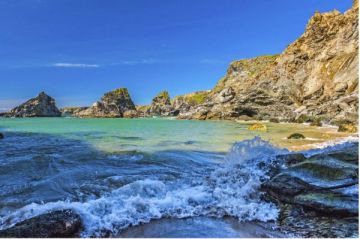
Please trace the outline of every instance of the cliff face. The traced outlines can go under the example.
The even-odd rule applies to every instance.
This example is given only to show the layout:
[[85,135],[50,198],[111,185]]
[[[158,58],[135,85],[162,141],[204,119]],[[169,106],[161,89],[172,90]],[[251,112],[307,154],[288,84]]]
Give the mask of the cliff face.
[[92,106],[84,110],[79,111],[74,114],[74,116],[83,117],[112,117],[110,118],[122,117],[126,111],[131,111],[136,110],[133,102],[126,88],[120,88],[115,90],[114,90],[104,94],[100,101],[95,102]]
[[18,106],[13,109],[9,112],[4,114],[4,116],[11,117],[57,117],[61,116],[61,112],[59,110],[56,106],[55,100],[44,92],[41,92],[37,97],[33,98]]
[[353,7],[342,15],[338,10],[322,14],[317,12],[309,21],[303,35],[287,47],[282,54],[271,56],[263,56],[251,59],[236,61],[231,64],[226,74],[210,92],[204,103],[187,112],[182,112],[179,117],[184,118],[207,119],[264,119],[277,118],[284,121],[294,120],[305,115],[311,118],[319,118],[330,121],[344,120],[357,121],[358,109],[358,1],[355,1]]

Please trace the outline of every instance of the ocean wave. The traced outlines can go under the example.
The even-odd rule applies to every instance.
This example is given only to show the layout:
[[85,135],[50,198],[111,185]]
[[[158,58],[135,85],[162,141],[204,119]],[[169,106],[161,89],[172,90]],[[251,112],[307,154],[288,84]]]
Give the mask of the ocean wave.
[[235,143],[225,158],[224,163],[218,164],[216,168],[201,177],[197,175],[192,178],[175,182],[169,182],[156,179],[147,179],[134,181],[122,186],[103,196],[83,202],[65,201],[51,202],[42,204],[32,203],[12,213],[1,220],[1,227],[5,228],[25,219],[56,209],[72,209],[81,215],[84,225],[83,237],[92,236],[115,235],[130,226],[137,225],[161,218],[184,218],[198,216],[208,216],[215,217],[232,216],[237,218],[241,221],[250,221],[254,220],[265,221],[275,220],[278,216],[279,211],[274,203],[262,201],[259,189],[262,183],[268,179],[267,172],[278,155],[289,153],[288,150],[275,147],[258,137]]

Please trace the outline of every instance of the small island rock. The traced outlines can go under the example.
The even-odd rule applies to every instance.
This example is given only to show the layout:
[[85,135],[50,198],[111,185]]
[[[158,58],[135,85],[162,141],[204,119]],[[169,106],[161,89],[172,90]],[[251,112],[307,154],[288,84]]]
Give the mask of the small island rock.
[[61,113],[57,107],[54,99],[46,94],[45,92],[41,92],[37,97],[33,98],[18,106],[13,109],[9,112],[4,114],[4,116],[11,117],[60,117]]

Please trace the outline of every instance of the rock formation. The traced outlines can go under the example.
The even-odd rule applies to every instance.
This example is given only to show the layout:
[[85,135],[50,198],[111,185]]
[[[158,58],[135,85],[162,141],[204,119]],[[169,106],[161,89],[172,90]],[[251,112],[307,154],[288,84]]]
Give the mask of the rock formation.
[[171,105],[170,97],[168,92],[166,91],[162,91],[156,96],[152,99],[152,102],[148,110],[147,111],[148,115],[149,115],[170,116],[172,111],[173,111],[173,107]]
[[128,92],[127,88],[120,88],[115,90],[114,90],[104,94],[100,101],[95,102],[92,106],[84,110],[74,113],[75,116],[82,117],[97,117],[112,118],[123,117],[124,113],[129,110],[136,110],[135,106]]
[[200,104],[204,103],[210,91],[198,91],[193,93],[177,96],[172,100],[172,105],[175,110],[179,112],[179,114],[184,114]]
[[41,92],[37,97],[33,98],[18,106],[13,109],[9,112],[3,114],[3,116],[10,117],[57,117],[61,116],[61,112],[59,110],[56,106],[55,100],[44,92]]
[[188,112],[181,112],[179,117],[190,119],[239,119],[243,118],[248,119],[268,120],[274,118],[284,121],[294,121],[301,115],[307,115],[311,121],[318,118],[333,123],[345,119],[356,122],[358,113],[358,1],[356,0],[352,8],[343,14],[335,10],[331,12],[321,14],[317,12],[309,21],[303,35],[290,45],[280,55],[264,56],[232,62],[226,74],[211,91],[206,101]]
[[[295,233],[296,237],[352,237],[357,234],[358,222],[358,186],[359,182],[358,173],[358,143],[354,143],[342,149],[316,154],[309,157],[299,153],[294,154],[280,155],[272,163],[273,168],[269,172],[269,180],[262,185],[262,189],[266,194],[267,199],[276,203],[280,209],[280,215],[278,219],[278,225],[283,231]],[[334,228],[332,231],[326,228]]]
[[81,111],[88,109],[88,107],[65,107],[60,109],[61,115],[63,117],[70,117],[75,115]]
[[0,237],[5,237],[3,238],[12,237],[12,238],[19,237],[23,238],[30,237],[36,238],[63,237],[76,237],[78,232],[82,229],[82,223],[79,215],[69,209],[67,210],[63,210],[55,211],[40,215],[15,224],[13,227],[4,230],[0,230]]

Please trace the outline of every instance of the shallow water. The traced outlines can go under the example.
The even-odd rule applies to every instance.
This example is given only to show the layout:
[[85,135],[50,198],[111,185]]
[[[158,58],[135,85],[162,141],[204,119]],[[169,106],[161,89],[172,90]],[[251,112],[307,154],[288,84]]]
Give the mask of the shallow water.
[[[133,226],[164,218],[193,218],[196,225],[196,218],[220,218],[230,216],[244,222],[253,221],[270,221],[276,219],[279,210],[271,203],[262,201],[257,189],[266,178],[266,170],[257,168],[257,163],[262,162],[271,163],[272,158],[279,154],[289,153],[287,149],[281,149],[273,145],[294,149],[305,148],[314,143],[321,144],[330,138],[339,140],[348,135],[336,133],[336,128],[316,128],[303,125],[281,124],[267,124],[269,130],[266,133],[247,131],[248,123],[201,121],[183,121],[164,119],[85,119],[63,118],[33,118],[31,119],[0,119],[0,131],[5,133],[5,138],[0,143],[0,227],[5,228],[19,221],[52,209],[71,208],[81,215],[85,225],[83,236],[119,235]],[[229,227],[218,235],[222,237],[240,235],[251,236],[251,229],[244,231],[245,227],[239,226],[238,235]],[[303,133],[310,139],[298,141],[287,140],[286,136],[294,132]],[[188,221],[180,220],[157,224],[159,228],[165,225],[184,226],[189,225]],[[214,219],[201,220],[204,228],[214,226]],[[193,232],[185,236],[211,236]],[[258,135],[272,143],[253,137]],[[162,236],[160,228],[158,233],[149,236]],[[169,236],[182,236],[176,233]]]

